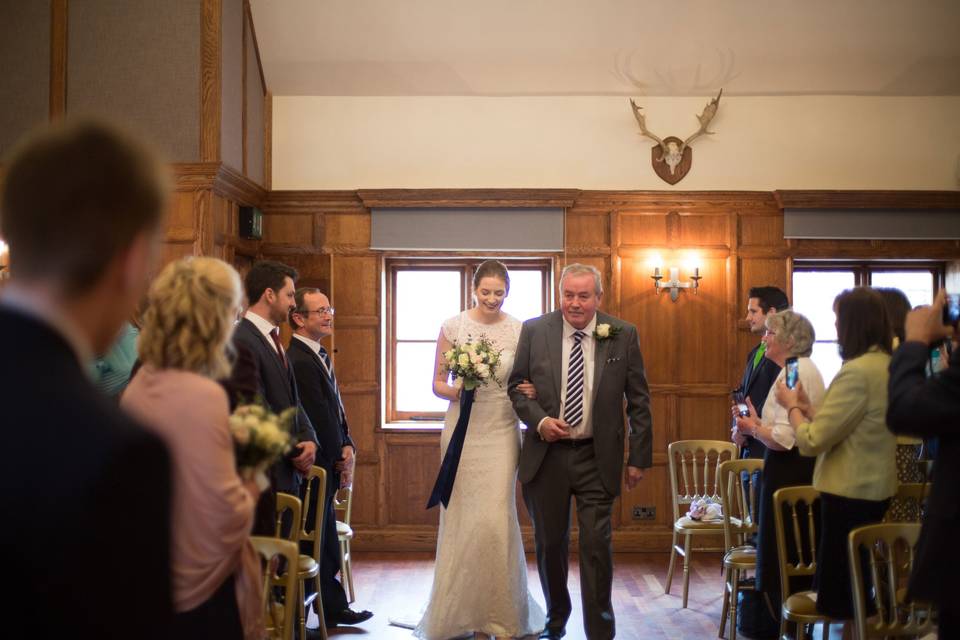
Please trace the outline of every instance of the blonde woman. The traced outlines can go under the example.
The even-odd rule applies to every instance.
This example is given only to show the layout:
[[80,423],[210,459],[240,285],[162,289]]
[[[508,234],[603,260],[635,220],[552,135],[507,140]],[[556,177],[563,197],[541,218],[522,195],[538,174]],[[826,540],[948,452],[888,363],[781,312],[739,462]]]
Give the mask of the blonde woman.
[[216,258],[193,257],[168,264],[151,287],[139,343],[141,366],[122,397],[120,405],[163,438],[171,452],[173,485],[172,518],[172,582],[175,613],[174,638],[258,638],[260,626],[259,563],[248,540],[259,490],[253,482],[243,483],[236,471],[232,439],[228,426],[229,411],[227,394],[215,380],[229,375],[231,367],[228,346],[242,295],[239,276],[233,268]]

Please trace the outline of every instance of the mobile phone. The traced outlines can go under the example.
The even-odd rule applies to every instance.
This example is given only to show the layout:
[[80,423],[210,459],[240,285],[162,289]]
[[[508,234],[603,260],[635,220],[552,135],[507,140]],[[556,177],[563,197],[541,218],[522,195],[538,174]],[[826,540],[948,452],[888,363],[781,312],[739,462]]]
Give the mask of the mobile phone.
[[952,325],[956,326],[960,320],[960,294],[955,294],[947,293],[943,309],[942,321],[944,325]]
[[738,412],[741,417],[749,417],[749,409],[745,401],[743,393],[739,391],[734,391],[732,395],[733,395],[733,400],[737,407]]
[[795,357],[791,357],[786,359],[786,374],[785,379],[787,388],[791,389],[795,389],[798,379],[798,359]]

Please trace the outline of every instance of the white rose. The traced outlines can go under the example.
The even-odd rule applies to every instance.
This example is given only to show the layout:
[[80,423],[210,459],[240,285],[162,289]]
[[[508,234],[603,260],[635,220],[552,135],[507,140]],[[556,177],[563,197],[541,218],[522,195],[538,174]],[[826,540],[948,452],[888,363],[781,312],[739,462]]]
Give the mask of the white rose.
[[253,415],[261,417],[265,415],[265,410],[262,406],[258,405],[253,405],[249,408],[249,412]]
[[477,374],[484,379],[488,378],[490,374],[490,370],[488,364],[479,363],[476,367]]
[[250,440],[250,430],[246,426],[241,424],[237,426],[233,429],[233,433],[234,439],[238,444],[243,445],[247,445]]
[[481,355],[473,354],[470,359],[471,361],[474,365],[480,365],[483,361],[483,359]]
[[465,353],[461,353],[459,357],[458,362],[461,366],[468,366],[471,361],[469,355]]
[[243,425],[250,429],[254,430],[258,429],[260,425],[260,421],[258,417],[254,415],[247,415],[243,420]]
[[603,324],[599,324],[596,329],[597,336],[601,338],[605,338],[609,337],[610,333],[610,325],[605,323]]

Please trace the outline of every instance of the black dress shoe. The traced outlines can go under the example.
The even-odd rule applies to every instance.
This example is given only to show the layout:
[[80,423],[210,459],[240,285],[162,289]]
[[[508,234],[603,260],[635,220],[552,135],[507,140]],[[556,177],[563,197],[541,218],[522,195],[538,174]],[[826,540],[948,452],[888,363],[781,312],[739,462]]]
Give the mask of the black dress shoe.
[[374,614],[368,610],[360,611],[356,611],[346,608],[325,618],[326,627],[335,627],[341,625],[354,625],[365,621],[371,618]]
[[558,640],[565,635],[565,629],[545,629],[539,636],[540,639],[554,640]]

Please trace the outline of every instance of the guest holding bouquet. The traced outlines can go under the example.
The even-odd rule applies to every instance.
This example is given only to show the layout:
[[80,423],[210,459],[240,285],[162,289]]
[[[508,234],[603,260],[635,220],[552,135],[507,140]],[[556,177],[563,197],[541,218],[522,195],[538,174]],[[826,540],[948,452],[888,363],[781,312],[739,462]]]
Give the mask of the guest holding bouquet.
[[120,404],[164,439],[172,454],[173,502],[172,578],[175,619],[173,638],[257,638],[262,635],[260,563],[248,539],[260,490],[253,478],[245,481],[238,475],[227,394],[216,380],[230,374],[228,347],[242,296],[239,276],[228,264],[214,258],[194,257],[170,263],[152,285],[138,348],[143,364],[124,393]]

